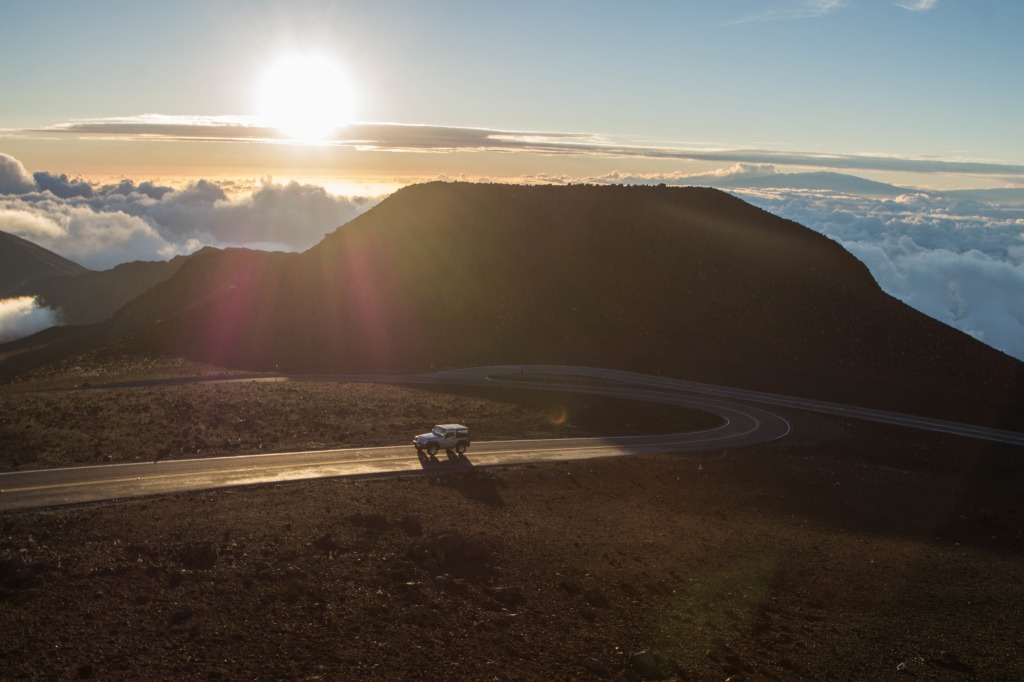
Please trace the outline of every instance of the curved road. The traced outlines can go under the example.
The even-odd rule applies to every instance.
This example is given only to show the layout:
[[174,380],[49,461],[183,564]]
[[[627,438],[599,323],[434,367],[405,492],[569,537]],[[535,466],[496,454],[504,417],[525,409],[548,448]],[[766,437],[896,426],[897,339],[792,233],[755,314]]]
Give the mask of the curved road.
[[[281,453],[105,465],[0,473],[0,510],[22,509],[214,488],[315,478],[420,471],[440,473],[471,468],[557,460],[605,457],[666,451],[679,452],[717,449],[758,444],[785,436],[791,428],[787,421],[771,412],[694,391],[647,385],[640,374],[633,380],[619,376],[585,375],[553,368],[493,367],[411,376],[368,376],[307,375],[287,380],[372,382],[444,385],[502,385],[534,389],[569,391],[672,404],[702,410],[722,417],[721,426],[705,431],[653,436],[501,441],[474,441],[466,457],[448,459],[443,454],[436,460],[418,457],[411,445]],[[278,380],[261,374],[232,377],[179,379],[115,385],[119,386],[165,384],[206,381]],[[112,383],[95,389],[114,387]]]
[[407,376],[379,375],[341,376],[336,375],[203,377],[96,386],[102,388],[209,381],[291,380],[475,386],[500,384],[509,387],[577,392],[680,405],[716,414],[724,420],[721,426],[705,431],[655,436],[503,441],[474,441],[467,458],[419,459],[410,445],[299,452],[109,465],[5,473],[0,475],[0,510],[22,509],[223,487],[329,477],[424,471],[433,474],[479,467],[660,452],[685,452],[739,447],[763,443],[788,435],[791,426],[784,418],[750,403],[801,409],[1020,445],[1024,445],[1024,434],[836,404],[626,372],[593,368],[530,365],[484,367]]

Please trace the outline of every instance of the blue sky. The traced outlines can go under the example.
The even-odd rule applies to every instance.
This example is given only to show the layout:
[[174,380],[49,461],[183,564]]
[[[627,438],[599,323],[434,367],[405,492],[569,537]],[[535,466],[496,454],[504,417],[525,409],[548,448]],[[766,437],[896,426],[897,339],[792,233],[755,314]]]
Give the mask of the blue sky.
[[[726,0],[489,2],[473,1],[179,0],[173,3],[107,0],[89,2],[0,0],[0,227],[92,268],[190,253],[204,245],[303,250],[401,185],[438,178],[519,182],[667,183],[713,185],[833,238],[866,263],[883,289],[917,309],[1024,360],[1024,87],[1024,3],[1007,0]],[[10,315],[0,312],[0,338],[9,319],[33,319],[47,325],[55,316],[23,300]],[[798,175],[836,171],[896,186],[867,185],[849,177]]]
[[[275,56],[298,48],[325,52],[348,73],[357,95],[357,120],[511,131],[588,133],[614,144],[990,161],[1024,167],[1024,137],[1018,128],[1024,90],[1016,85],[1024,58],[1024,3],[977,0],[717,0],[713,2],[326,2],[321,0],[282,2],[54,2],[41,12],[38,3],[5,0],[0,25],[0,86],[5,95],[0,128],[20,131],[85,119],[126,118],[148,113],[175,116],[251,116],[258,75]],[[295,155],[232,151],[221,145],[190,153],[199,171],[210,166],[213,151],[226,168],[349,166],[373,174],[418,175],[454,171],[450,159],[353,159],[350,153]],[[582,160],[510,159],[504,154],[466,163],[469,174],[501,176],[585,169]],[[1024,182],[1024,171],[992,177],[917,174],[883,178],[927,186],[997,186]],[[59,143],[32,144],[23,138],[0,142],[34,171],[62,157]],[[90,171],[81,136],[64,133],[69,171]],[[142,149],[106,146],[104,173],[119,156],[131,174]],[[188,174],[184,153],[146,145],[145,156],[166,155],[176,174]],[[716,164],[677,159],[674,169],[707,170]],[[671,164],[646,162],[653,172],[667,170]],[[609,171],[615,164],[594,162],[591,169]],[[639,164],[630,161],[623,170],[640,171]]]

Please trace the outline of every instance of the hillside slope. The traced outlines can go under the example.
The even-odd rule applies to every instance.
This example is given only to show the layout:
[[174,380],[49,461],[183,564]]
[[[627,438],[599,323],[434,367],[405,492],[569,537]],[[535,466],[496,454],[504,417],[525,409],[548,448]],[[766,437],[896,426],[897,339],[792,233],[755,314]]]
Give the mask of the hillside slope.
[[240,368],[300,371],[405,372],[496,363],[559,363],[618,368],[985,423],[1020,424],[1023,364],[884,295],[863,265],[833,241],[719,191],[700,188],[578,186],[560,187],[430,183],[405,188],[301,254],[209,250],[191,257],[173,278],[154,287],[124,308],[102,329],[106,339],[131,337],[135,346]]
[[0,298],[4,298],[19,295],[18,290],[27,283],[43,277],[76,275],[89,272],[88,269],[34,243],[9,233],[0,231]]
[[156,284],[167,280],[179,270],[189,256],[178,256],[168,261],[136,261],[122,264],[105,271],[90,271],[37,278],[20,286],[14,291],[15,295],[36,295],[45,306],[61,310],[65,323],[78,325],[102,322],[112,316],[117,310]]

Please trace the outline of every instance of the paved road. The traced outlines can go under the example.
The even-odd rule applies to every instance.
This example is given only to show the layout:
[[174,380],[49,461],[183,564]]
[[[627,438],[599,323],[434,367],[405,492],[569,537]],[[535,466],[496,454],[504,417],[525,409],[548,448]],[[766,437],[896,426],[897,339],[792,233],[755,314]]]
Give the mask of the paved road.
[[703,432],[637,437],[474,442],[466,458],[420,459],[410,446],[363,448],[109,465],[0,474],[0,510],[22,509],[223,487],[324,477],[420,471],[441,472],[487,466],[660,452],[700,451],[753,445],[784,437],[791,428],[785,419],[759,406],[778,406],[826,413],[1024,446],[1024,434],[831,403],[612,370],[559,366],[495,366],[408,376],[373,376],[304,375],[297,377],[270,377],[263,375],[188,378],[143,382],[147,385],[208,381],[288,380],[372,382],[443,385],[491,385],[588,393],[679,405],[717,414],[724,420],[720,427]]
[[756,391],[718,386],[677,379],[640,374],[624,371],[568,366],[534,365],[530,366],[496,366],[449,371],[445,375],[465,375],[475,382],[486,376],[491,382],[525,385],[545,382],[548,376],[564,383],[574,378],[584,381],[601,381],[676,393],[718,398],[728,402],[738,401],[776,407],[786,407],[932,431],[1015,445],[1024,445],[1024,433],[997,429],[854,406]]
[[[0,474],[0,510],[32,508],[224,487],[325,477],[419,471],[435,473],[486,466],[670,451],[677,452],[718,449],[758,444],[785,436],[791,428],[786,420],[763,409],[699,394],[643,385],[618,378],[614,384],[586,385],[575,375],[567,382],[560,381],[556,368],[545,368],[542,375],[523,374],[519,380],[502,383],[535,389],[565,390],[686,406],[715,414],[723,419],[721,426],[705,431],[653,436],[502,441],[474,441],[466,457],[447,458],[443,453],[435,460],[418,457],[411,445],[284,453],[107,465],[15,472]],[[410,376],[365,376],[308,375],[287,380],[380,382],[443,385],[488,385],[497,381],[491,376],[508,374],[509,368],[483,368],[473,371],[449,372]],[[262,375],[194,378],[190,381],[232,381],[279,380]],[[174,379],[117,386],[181,383],[191,380]]]

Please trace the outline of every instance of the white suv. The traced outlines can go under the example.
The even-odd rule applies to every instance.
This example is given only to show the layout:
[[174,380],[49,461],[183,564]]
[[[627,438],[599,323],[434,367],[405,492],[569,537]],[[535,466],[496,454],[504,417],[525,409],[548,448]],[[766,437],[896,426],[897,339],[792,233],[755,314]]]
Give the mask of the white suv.
[[470,444],[470,440],[468,427],[458,424],[442,424],[434,426],[431,432],[418,435],[413,440],[413,444],[419,454],[425,449],[432,458],[442,448],[446,449],[450,454],[453,450],[462,456]]

